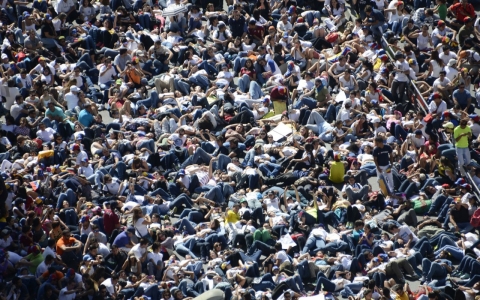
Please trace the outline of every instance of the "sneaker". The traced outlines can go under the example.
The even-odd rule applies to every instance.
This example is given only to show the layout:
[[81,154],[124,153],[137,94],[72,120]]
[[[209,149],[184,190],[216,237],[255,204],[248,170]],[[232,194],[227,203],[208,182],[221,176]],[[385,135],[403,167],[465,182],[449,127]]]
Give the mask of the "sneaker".
[[174,216],[174,215],[177,211],[177,207],[174,207],[170,212],[169,214],[171,218],[172,217]]
[[418,280],[420,277],[416,274],[412,275],[409,277],[413,280]]
[[470,279],[470,275],[468,274],[464,274],[459,278],[465,280],[466,280]]
[[423,275],[420,279],[420,284],[423,285],[427,280]]

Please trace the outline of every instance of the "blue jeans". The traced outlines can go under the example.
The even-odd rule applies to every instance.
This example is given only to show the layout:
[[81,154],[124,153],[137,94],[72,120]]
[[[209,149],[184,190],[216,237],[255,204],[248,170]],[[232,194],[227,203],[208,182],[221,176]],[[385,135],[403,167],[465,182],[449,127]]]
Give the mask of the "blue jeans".
[[156,108],[158,107],[159,99],[157,91],[153,91],[150,96],[151,97],[143,100],[141,100],[137,101],[137,107],[139,107],[142,105],[143,105],[147,108],[153,107]]
[[471,157],[469,147],[463,148],[456,147],[456,152],[459,166],[463,166],[468,165],[471,161]]
[[68,201],[70,207],[75,207],[76,203],[76,198],[75,194],[72,189],[66,189],[68,190],[64,193],[61,193],[58,198],[57,203],[57,207],[55,208],[59,209],[62,208],[64,199],[65,200]]
[[309,107],[309,109],[313,109],[317,107],[317,102],[314,98],[308,97],[301,97],[298,101],[297,100],[293,106],[294,109],[299,109],[303,106],[305,105]]
[[277,164],[271,163],[263,163],[259,165],[258,169],[267,177],[274,177],[278,175],[282,167],[282,166]]
[[447,274],[447,270],[441,265],[439,263],[433,262],[426,258],[424,258],[422,262],[422,267],[423,275],[427,281],[431,281],[434,279],[441,280],[446,278]]
[[263,97],[264,95],[259,84],[255,81],[251,81],[249,85],[249,92],[252,99],[259,99]]
[[436,251],[435,252],[435,256],[437,256],[443,251],[450,253],[452,256],[454,258],[459,261],[461,261],[464,256],[464,251],[455,246],[447,245],[445,246],[440,248]]

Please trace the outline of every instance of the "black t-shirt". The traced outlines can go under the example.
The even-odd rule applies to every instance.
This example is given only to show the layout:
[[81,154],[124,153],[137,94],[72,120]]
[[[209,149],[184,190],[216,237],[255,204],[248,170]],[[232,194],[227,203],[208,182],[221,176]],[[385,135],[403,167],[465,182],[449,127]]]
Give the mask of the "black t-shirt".
[[285,59],[284,56],[279,53],[275,53],[274,56],[274,60],[277,64],[278,65],[283,65],[281,64],[285,63]]
[[250,286],[251,286],[252,282],[253,282],[254,278],[250,277],[245,277],[245,283],[242,287],[242,288],[246,288]]
[[241,158],[242,158],[244,153],[241,149],[237,147],[237,148],[233,149],[231,148],[229,149],[231,154],[233,152],[237,155],[234,157]]
[[390,164],[390,161],[389,154],[393,153],[392,152],[392,148],[388,145],[384,144],[383,147],[384,148],[375,147],[373,151],[373,156],[377,158],[378,166],[386,166]]
[[[407,26],[403,28],[403,35],[408,37],[409,34],[417,30],[420,30],[420,28],[416,25],[413,26],[411,30],[408,26],[407,24]],[[417,44],[417,38],[408,38],[413,44]]]
[[52,37],[54,34],[54,30],[53,26],[45,24],[41,28],[41,37],[43,38],[47,38],[46,34],[44,33],[48,32]]
[[462,207],[458,210],[455,208],[454,207],[451,211],[451,215],[455,222],[463,223],[464,222],[468,222],[470,219],[468,209],[463,206],[460,206]]

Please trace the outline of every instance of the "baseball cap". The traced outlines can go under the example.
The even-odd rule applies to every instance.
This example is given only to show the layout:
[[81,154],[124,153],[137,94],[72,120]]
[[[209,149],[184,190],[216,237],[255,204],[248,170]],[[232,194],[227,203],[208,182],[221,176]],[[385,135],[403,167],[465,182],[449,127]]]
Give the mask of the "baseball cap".
[[133,226],[129,226],[126,231],[130,233],[135,234],[135,228]]
[[465,180],[466,179],[460,178],[454,183],[457,185],[461,185],[466,183]]
[[454,124],[452,122],[446,122],[448,123],[443,124],[442,128],[443,126],[443,128],[454,129]]
[[46,20],[52,20],[52,18],[50,14],[46,14],[45,17]]
[[471,190],[471,185],[467,183],[463,184],[462,183],[461,187],[468,190]]
[[443,20],[439,20],[437,24],[437,26],[441,26],[445,25],[445,22]]
[[419,129],[418,128],[415,132],[415,135],[422,135],[422,131]]
[[76,144],[75,144],[72,149],[74,151],[80,151],[80,146]]
[[442,98],[441,94],[437,92],[436,92],[432,94],[432,98],[434,99],[438,98]]
[[222,263],[221,266],[222,269],[226,269],[227,266],[230,265],[230,261],[229,261]]
[[186,174],[184,169],[180,169],[177,174],[177,175],[181,176],[185,176]]
[[70,87],[70,92],[79,92],[80,90],[77,86],[73,85]]

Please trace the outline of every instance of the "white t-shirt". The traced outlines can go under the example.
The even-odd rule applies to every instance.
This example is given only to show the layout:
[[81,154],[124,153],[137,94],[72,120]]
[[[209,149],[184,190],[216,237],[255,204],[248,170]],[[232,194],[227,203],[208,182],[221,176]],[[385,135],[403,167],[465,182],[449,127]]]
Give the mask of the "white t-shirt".
[[282,263],[286,261],[289,260],[288,256],[284,250],[282,250],[278,252],[275,255],[275,259],[280,260],[281,264]]
[[61,289],[59,295],[59,300],[74,300],[76,296],[76,293],[66,294],[65,294],[68,290],[66,286],[65,288]]
[[[112,80],[112,75],[113,77],[116,73],[115,70],[113,66],[109,69],[107,71],[107,67],[108,66],[104,65],[100,68],[100,76],[99,74],[98,84],[104,84]],[[103,75],[101,74],[104,72],[105,72]]]
[[108,289],[106,290],[110,293],[109,294],[113,295],[115,291],[114,287],[112,283],[111,278],[107,279],[100,284],[103,285]]
[[11,106],[10,111],[11,116],[15,119],[20,115],[22,109],[24,109],[24,105],[23,103],[20,105],[16,103]]
[[448,78],[445,77],[443,81],[440,81],[440,78],[438,78],[434,81],[433,86],[433,91],[436,92],[438,91],[438,87],[440,86],[445,87],[451,82]]
[[119,190],[120,184],[118,179],[114,177],[112,178],[112,182],[104,184],[103,191],[107,191],[111,194],[113,195],[117,195],[119,194]]
[[267,206],[267,212],[274,211],[279,211],[279,201],[278,197],[274,197],[272,200],[270,197],[267,197],[264,201],[264,202]]
[[142,248],[140,245],[140,243],[139,243],[132,247],[129,253],[130,254],[134,254],[137,260],[140,260],[142,256],[143,256],[146,251],[146,248]]
[[186,135],[184,135],[181,137],[176,133],[170,135],[169,140],[171,140],[173,141],[172,148],[173,149],[176,147],[183,147],[184,144],[186,140]]
[[73,92],[68,92],[70,93],[65,94],[65,100],[67,103],[67,109],[70,110],[74,110],[76,106],[78,106],[79,99],[77,95],[72,93]]
[[450,52],[447,54],[444,53],[446,52],[443,52],[439,54],[439,58],[444,62],[445,66],[447,65],[450,59],[457,59],[457,55],[452,51],[448,51]]
[[152,252],[149,252],[147,255],[147,259],[148,261],[153,260],[157,265],[160,260],[161,262],[163,258],[163,254],[159,253],[161,252],[156,253]]
[[400,239],[401,238],[406,244],[409,240],[410,233],[413,237],[412,243],[413,242],[414,243],[418,241],[418,240],[417,236],[413,233],[407,225],[402,225],[404,226],[398,227],[399,231],[397,234],[397,235]]
[[[135,224],[135,227],[138,232],[136,234],[138,237],[142,237],[147,235],[148,233],[148,229],[146,225],[142,224],[143,223],[145,219],[143,218],[139,218]],[[139,235],[140,233],[140,236]]]

